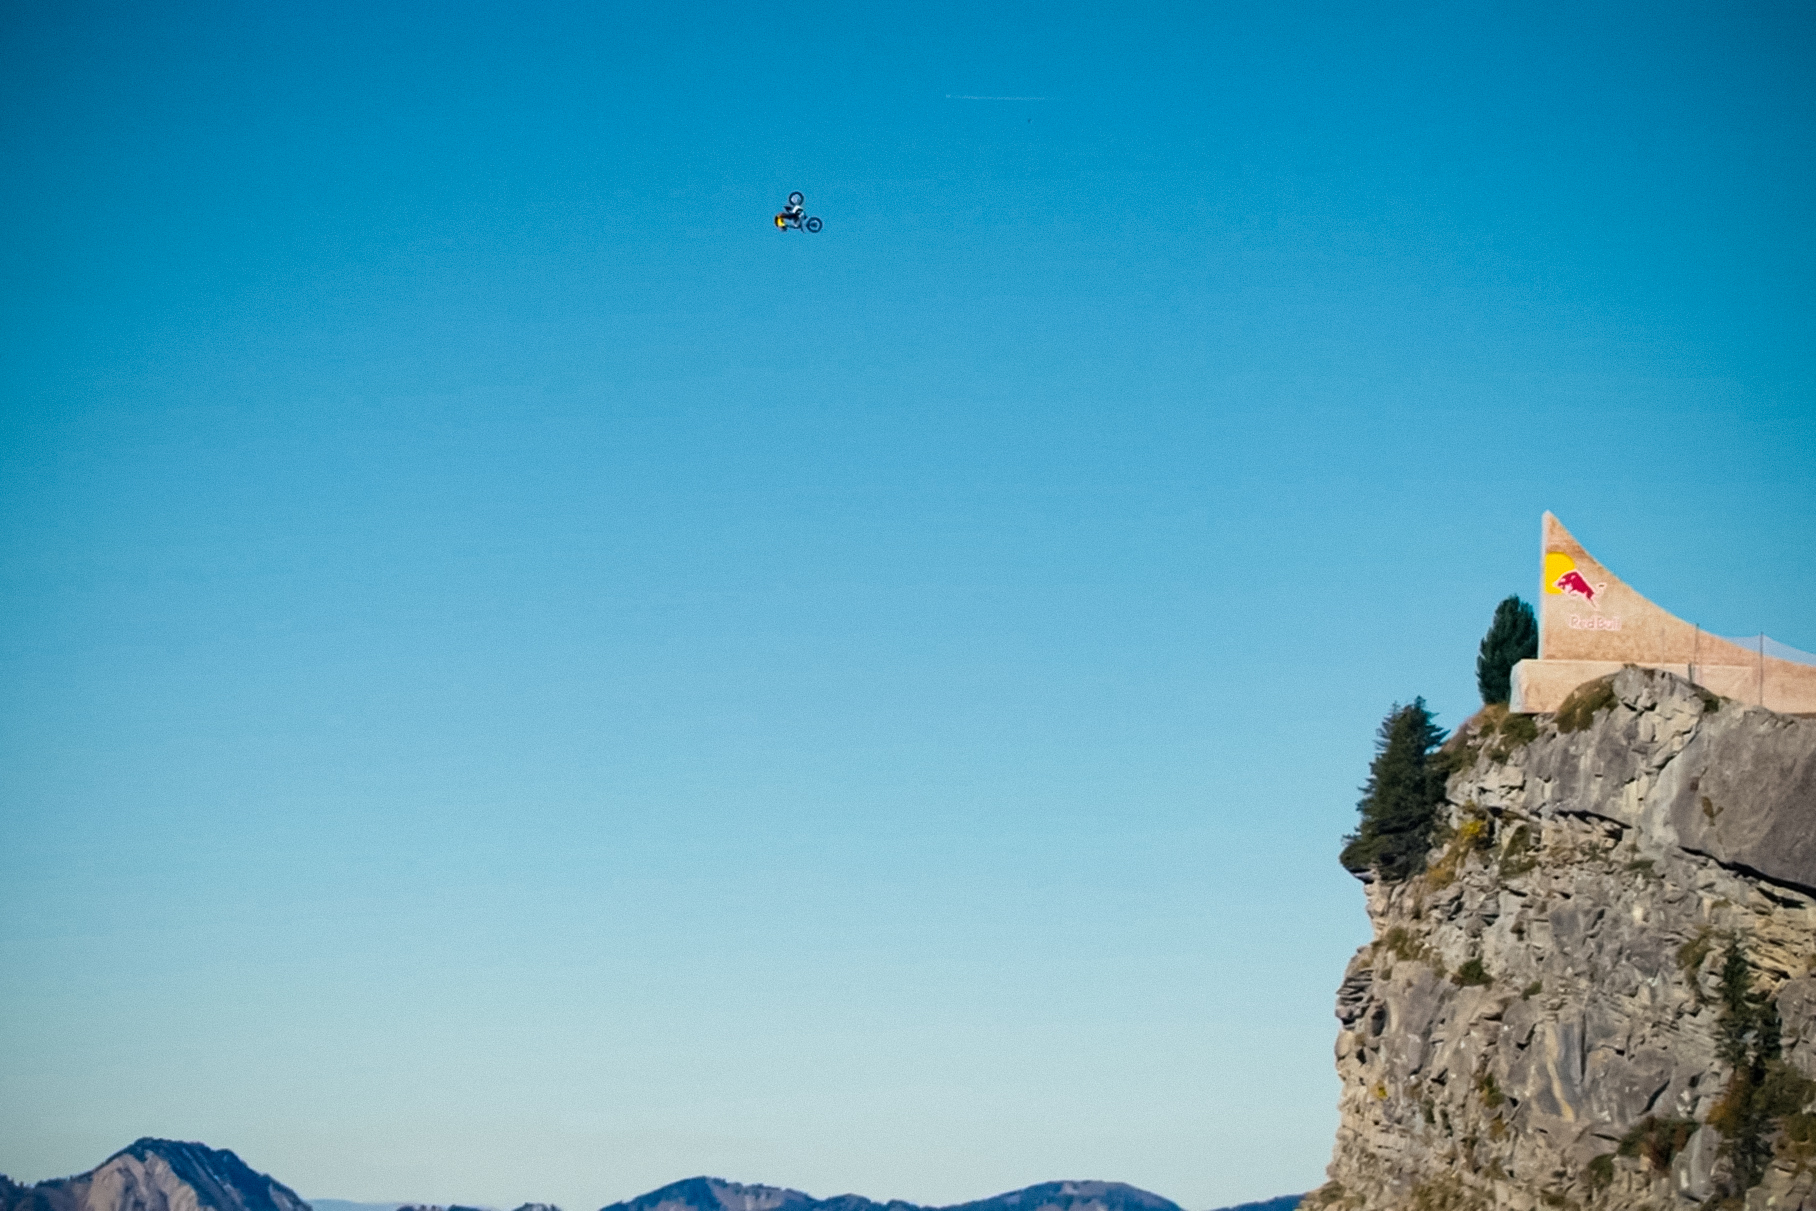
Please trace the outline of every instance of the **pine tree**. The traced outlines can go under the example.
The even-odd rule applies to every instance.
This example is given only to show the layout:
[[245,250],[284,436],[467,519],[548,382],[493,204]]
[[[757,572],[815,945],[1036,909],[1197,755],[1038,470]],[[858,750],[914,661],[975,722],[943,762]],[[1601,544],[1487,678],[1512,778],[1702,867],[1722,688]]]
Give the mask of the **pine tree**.
[[1538,647],[1538,628],[1533,608],[1515,594],[1503,600],[1496,608],[1490,628],[1480,644],[1477,666],[1478,687],[1484,704],[1507,703],[1511,695],[1511,670],[1520,660],[1536,658]]
[[1444,740],[1445,732],[1436,726],[1421,697],[1409,705],[1394,704],[1378,730],[1376,753],[1358,806],[1361,819],[1357,832],[1346,837],[1340,860],[1345,868],[1358,875],[1371,871],[1389,882],[1402,880],[1420,871],[1430,843],[1431,828],[1444,795],[1445,773],[1431,757],[1433,749]]

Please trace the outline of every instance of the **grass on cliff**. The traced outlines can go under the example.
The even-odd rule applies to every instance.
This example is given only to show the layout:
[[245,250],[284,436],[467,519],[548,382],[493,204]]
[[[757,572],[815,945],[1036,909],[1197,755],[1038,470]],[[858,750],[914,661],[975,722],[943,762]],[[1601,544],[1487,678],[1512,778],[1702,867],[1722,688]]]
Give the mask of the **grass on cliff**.
[[1497,761],[1505,761],[1513,752],[1536,739],[1538,735],[1538,725],[1533,716],[1526,714],[1508,713],[1497,728],[1497,742],[1490,751],[1490,757]]
[[1425,948],[1420,944],[1412,933],[1402,926],[1393,926],[1374,945],[1405,961],[1423,961],[1428,956]]
[[1694,1000],[1700,1006],[1706,1002],[1706,994],[1703,988],[1700,972],[1703,964],[1714,948],[1716,939],[1713,930],[1705,926],[1693,937],[1680,946],[1676,954],[1677,963],[1690,987]]
[[1536,739],[1540,733],[1536,716],[1511,712],[1505,703],[1492,703],[1485,706],[1461,726],[1449,741],[1433,758],[1447,774],[1469,769],[1484,752],[1494,761],[1504,761],[1520,748]]
[[1382,937],[1371,944],[1377,951],[1383,951],[1403,961],[1422,963],[1429,966],[1441,979],[1447,974],[1443,962],[1410,931],[1402,926],[1393,926]]
[[1493,979],[1480,958],[1470,958],[1464,962],[1450,978],[1452,982],[1460,987],[1485,987],[1493,985]]
[[1477,1078],[1475,1083],[1478,1094],[1484,1106],[1490,1110],[1496,1109],[1505,1103],[1506,1098],[1492,1073],[1484,1070]]
[[1781,1122],[1781,1136],[1778,1150],[1795,1165],[1806,1167],[1816,1160],[1816,1113],[1800,1112],[1786,1115]]
[[1625,1135],[1618,1145],[1616,1155],[1627,1158],[1641,1158],[1653,1171],[1662,1172],[1668,1170],[1674,1157],[1683,1151],[1692,1136],[1702,1125],[1693,1120],[1683,1119],[1661,1119],[1648,1115]]
[[1455,830],[1443,829],[1435,838],[1445,846],[1437,860],[1431,863],[1426,873],[1427,885],[1435,891],[1453,883],[1471,854],[1491,850],[1493,843],[1492,824],[1488,816],[1482,812],[1471,801],[1465,805],[1465,814]]
[[1610,708],[1616,703],[1617,698],[1612,686],[1613,674],[1580,685],[1569,694],[1560,706],[1555,718],[1558,732],[1568,734],[1587,729],[1593,722],[1594,715],[1599,711]]
[[1640,1159],[1650,1172],[1660,1174],[1668,1171],[1674,1158],[1686,1148],[1692,1136],[1703,1125],[1691,1119],[1662,1119],[1648,1115],[1619,1141],[1616,1152],[1596,1156],[1587,1164],[1585,1174],[1592,1196],[1610,1186],[1614,1179],[1616,1158]]
[[1523,823],[1517,825],[1507,837],[1499,863],[1499,872],[1503,881],[1528,873],[1537,867],[1539,844],[1530,827]]

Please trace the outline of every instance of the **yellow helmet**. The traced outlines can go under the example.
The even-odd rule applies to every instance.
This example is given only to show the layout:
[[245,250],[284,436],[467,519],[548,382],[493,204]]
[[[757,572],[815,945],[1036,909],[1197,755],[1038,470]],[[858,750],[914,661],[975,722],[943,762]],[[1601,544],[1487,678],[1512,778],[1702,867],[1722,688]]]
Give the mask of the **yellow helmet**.
[[785,229],[786,225],[786,220],[782,214],[777,214],[774,219],[775,226],[779,229]]

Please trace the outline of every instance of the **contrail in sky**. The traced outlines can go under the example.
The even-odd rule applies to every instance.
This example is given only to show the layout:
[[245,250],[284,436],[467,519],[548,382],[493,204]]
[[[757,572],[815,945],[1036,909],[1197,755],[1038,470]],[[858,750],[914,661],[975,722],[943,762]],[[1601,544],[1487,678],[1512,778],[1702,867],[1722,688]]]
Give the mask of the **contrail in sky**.
[[1043,101],[1050,98],[1042,96],[994,96],[972,95],[946,94],[946,99],[978,100],[983,101]]

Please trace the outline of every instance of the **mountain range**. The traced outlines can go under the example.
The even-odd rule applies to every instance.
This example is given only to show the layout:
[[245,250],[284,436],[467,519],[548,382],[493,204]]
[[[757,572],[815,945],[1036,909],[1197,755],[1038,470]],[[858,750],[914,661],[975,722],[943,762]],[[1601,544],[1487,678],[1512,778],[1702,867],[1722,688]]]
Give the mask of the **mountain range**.
[[[200,1143],[141,1138],[87,1173],[25,1186],[0,1175],[0,1211],[313,1211],[427,1211],[481,1211],[477,1208],[358,1203],[333,1199],[307,1201],[273,1178],[252,1170],[231,1151],[212,1149]],[[821,1200],[796,1190],[696,1176],[601,1209],[605,1211],[1184,1211],[1175,1202],[1123,1183],[1092,1181],[1050,1182],[951,1207],[929,1208],[899,1200],[880,1203],[851,1193]],[[1222,1211],[1293,1211],[1300,1195],[1292,1195]],[[542,1204],[525,1203],[515,1211],[560,1211]]]
[[677,1182],[630,1200],[610,1205],[600,1211],[1182,1211],[1175,1202],[1123,1183],[1092,1181],[1069,1181],[1044,1183],[990,1198],[934,1209],[898,1200],[880,1203],[851,1193],[820,1200],[799,1191],[760,1185],[742,1185],[704,1176]]

